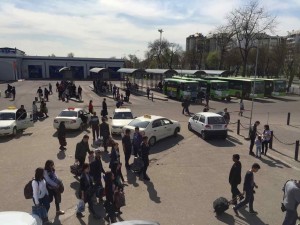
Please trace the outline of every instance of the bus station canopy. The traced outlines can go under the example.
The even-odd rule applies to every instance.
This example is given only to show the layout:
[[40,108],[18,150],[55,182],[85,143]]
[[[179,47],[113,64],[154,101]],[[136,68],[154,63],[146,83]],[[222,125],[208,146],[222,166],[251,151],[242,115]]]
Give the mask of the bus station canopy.
[[102,72],[109,72],[109,73],[113,72],[111,69],[107,68],[102,68],[96,67],[89,70],[89,71],[94,73],[98,73],[98,74]]
[[225,70],[201,70],[202,73],[203,71],[205,75],[216,76],[228,76],[230,72],[231,71]]
[[206,75],[206,73],[204,71],[200,70],[177,70],[175,71],[179,74],[195,75]]
[[177,71],[176,71],[172,69],[146,69],[146,71],[145,69],[146,73],[151,74],[168,74],[172,73],[173,74],[177,74]]
[[146,73],[144,69],[127,68],[121,68],[116,72],[122,73],[131,74],[139,72],[140,73]]
[[70,67],[63,67],[60,69],[59,70],[60,73],[66,71],[70,71],[71,70]]

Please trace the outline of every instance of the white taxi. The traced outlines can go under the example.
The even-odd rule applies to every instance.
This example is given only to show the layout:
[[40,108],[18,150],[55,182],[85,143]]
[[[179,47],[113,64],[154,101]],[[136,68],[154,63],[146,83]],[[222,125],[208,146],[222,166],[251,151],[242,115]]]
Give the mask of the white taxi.
[[177,136],[178,132],[180,132],[181,127],[178,121],[175,121],[161,116],[151,115],[143,115],[145,116],[138,117],[130,122],[129,124],[123,127],[123,134],[125,134],[125,130],[128,129],[132,130],[131,131],[131,139],[133,139],[133,134],[135,130],[135,127],[139,127],[139,129],[143,136],[147,136],[149,139],[149,145],[152,146],[158,141],[164,138],[171,136]]
[[18,119],[17,116],[17,109],[14,107],[8,107],[7,109],[3,110],[0,111],[0,136],[11,135],[15,136],[16,135],[18,130],[23,130],[34,126],[34,125],[33,121],[28,112],[24,115],[20,115]]
[[56,129],[58,129],[60,122],[64,121],[66,129],[70,129],[74,130],[78,129],[83,130],[85,125],[89,123],[91,116],[91,114],[86,111],[82,108],[74,108],[70,107],[62,111],[61,112],[54,120],[53,123],[53,127]]
[[112,119],[111,124],[111,133],[114,134],[121,134],[122,132],[122,128],[126,125],[128,125],[134,118],[131,109],[123,107],[121,107],[115,109],[112,117],[109,118]]
[[7,225],[5,224],[14,225],[41,225],[43,224],[41,219],[36,215],[18,211],[2,211],[4,212],[0,212],[0,224]]

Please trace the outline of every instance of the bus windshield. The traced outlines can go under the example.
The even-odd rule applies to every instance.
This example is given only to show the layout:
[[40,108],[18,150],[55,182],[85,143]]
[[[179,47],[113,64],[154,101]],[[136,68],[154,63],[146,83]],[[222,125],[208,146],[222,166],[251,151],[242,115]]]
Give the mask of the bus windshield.
[[214,90],[221,91],[228,90],[228,83],[224,82],[219,82],[221,83],[212,83],[211,88]]
[[198,85],[197,83],[188,83],[184,84],[184,91],[193,91],[191,92],[197,91]]
[[255,94],[264,93],[264,82],[262,82],[256,81],[255,84]]
[[274,81],[274,92],[285,92],[286,90],[286,81]]

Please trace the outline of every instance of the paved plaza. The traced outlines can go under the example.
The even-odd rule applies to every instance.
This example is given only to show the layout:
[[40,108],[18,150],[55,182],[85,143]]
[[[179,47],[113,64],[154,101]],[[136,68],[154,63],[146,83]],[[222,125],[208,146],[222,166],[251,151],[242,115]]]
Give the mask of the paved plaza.
[[[151,150],[150,158],[151,162],[148,171],[151,182],[145,182],[123,168],[123,172],[129,183],[125,188],[126,206],[121,209],[123,213],[117,220],[126,220],[139,219],[159,221],[161,225],[217,225],[221,224],[238,225],[281,225],[284,215],[280,209],[283,193],[281,189],[286,180],[292,178],[299,179],[300,164],[293,159],[296,140],[300,139],[300,96],[295,96],[258,100],[254,102],[253,121],[259,120],[261,124],[258,131],[262,132],[263,125],[268,123],[276,138],[273,144],[273,150],[269,150],[269,155],[258,159],[248,155],[249,141],[244,140],[248,133],[250,111],[246,111],[243,117],[238,116],[239,102],[236,98],[230,102],[210,101],[210,111],[217,112],[227,107],[231,115],[231,122],[228,140],[211,140],[205,141],[198,135],[187,130],[188,116],[182,115],[181,103],[173,100],[163,101],[154,98],[153,102],[142,96],[131,95],[130,102],[124,105],[131,108],[135,116],[150,114],[165,116],[181,123],[181,131],[177,137],[171,137],[158,142]],[[63,109],[76,106],[86,108],[89,100],[93,100],[94,108],[99,116],[103,97],[94,93],[89,86],[92,82],[84,81],[75,83],[83,88],[83,103],[76,103],[71,101],[67,103],[59,101],[55,89],[47,104],[50,118],[36,122],[34,127],[28,129],[14,137],[0,137],[0,168],[1,172],[0,187],[1,200],[0,211],[9,211],[14,210],[31,212],[32,201],[24,199],[23,192],[24,185],[34,176],[34,172],[37,167],[44,167],[45,161],[49,159],[54,160],[58,176],[64,181],[65,191],[62,196],[61,209],[66,211],[65,215],[55,218],[55,207],[53,202],[49,212],[49,219],[55,224],[107,224],[103,219],[95,220],[86,209],[85,216],[81,221],[76,218],[75,211],[78,201],[75,195],[80,183],[70,174],[70,167],[74,162],[75,147],[85,133],[91,133],[90,129],[84,132],[74,131],[67,134],[67,149],[64,155],[59,150],[59,145],[55,130],[52,125],[54,117]],[[223,215],[217,218],[213,212],[212,203],[216,198],[223,196],[230,199],[231,195],[228,177],[232,162],[231,158],[234,153],[240,154],[242,166],[242,180],[244,175],[254,162],[258,162],[262,169],[254,176],[258,187],[255,194],[254,209],[259,212],[256,216],[248,214],[248,208],[242,209],[237,217],[231,208]],[[39,86],[44,87],[48,85],[49,81],[22,81],[11,84],[16,88],[16,101],[0,97],[0,110],[13,105],[17,107],[24,103],[26,110],[31,111],[31,105]],[[109,117],[115,107],[115,101],[107,96]],[[194,113],[202,111],[203,105],[191,105],[190,111]],[[108,170],[109,155],[103,153],[104,168]],[[104,209],[97,203],[95,207],[99,215],[104,216]],[[242,125],[240,135],[237,135],[237,119],[240,119]],[[291,112],[291,126],[286,126],[287,112]],[[251,101],[244,100],[245,110],[251,110]],[[0,89],[3,94],[6,88],[6,84],[0,84]],[[125,156],[120,148],[122,163]],[[120,136],[114,138],[121,144]],[[51,81],[54,88],[57,81]],[[238,187],[242,190],[242,184]]]

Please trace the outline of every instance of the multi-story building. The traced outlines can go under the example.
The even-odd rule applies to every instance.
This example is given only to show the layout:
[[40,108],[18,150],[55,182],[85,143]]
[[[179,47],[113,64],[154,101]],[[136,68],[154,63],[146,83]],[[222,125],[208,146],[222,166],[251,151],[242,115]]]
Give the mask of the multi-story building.
[[203,34],[199,33],[193,34],[186,38],[186,51],[188,52],[192,51],[199,52],[203,52],[206,45],[206,38]]
[[290,61],[294,60],[294,58],[295,54],[299,54],[300,52],[300,30],[296,31],[293,30],[292,32],[288,32],[286,39],[287,52],[286,61]]

